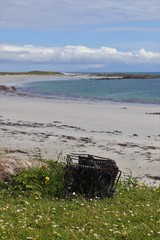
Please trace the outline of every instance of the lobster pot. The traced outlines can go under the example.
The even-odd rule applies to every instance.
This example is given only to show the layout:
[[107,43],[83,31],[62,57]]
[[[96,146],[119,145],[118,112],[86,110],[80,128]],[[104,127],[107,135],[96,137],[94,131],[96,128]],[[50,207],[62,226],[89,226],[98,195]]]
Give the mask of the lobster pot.
[[98,198],[113,197],[115,190],[117,184],[120,177],[121,172],[116,165],[115,161],[109,159],[91,155],[84,155],[72,154],[67,156],[67,164],[65,168],[65,196],[68,197],[74,193],[83,195],[87,198]]

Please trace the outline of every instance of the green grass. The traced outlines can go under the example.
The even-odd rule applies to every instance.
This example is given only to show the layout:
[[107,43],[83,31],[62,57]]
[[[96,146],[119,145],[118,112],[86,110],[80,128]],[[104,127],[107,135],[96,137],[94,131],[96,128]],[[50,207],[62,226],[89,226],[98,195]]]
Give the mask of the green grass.
[[0,75],[48,75],[63,74],[61,72],[57,72],[47,71],[31,71],[27,72],[0,72]]
[[[45,167],[40,170],[30,169],[28,173],[26,172],[10,181],[6,188],[6,184],[1,184],[0,199],[0,239],[13,240],[33,239],[44,240],[82,240],[108,240],[133,239],[137,240],[158,239],[160,238],[160,188],[149,187],[136,181],[129,176],[122,182],[118,185],[114,199],[93,200],[89,200],[73,195],[72,199],[57,198],[56,187],[54,191],[50,191],[50,188],[55,181],[63,183],[63,174],[58,164],[53,166],[56,170],[52,177],[53,164],[47,171]],[[27,185],[31,185],[31,187],[24,189]],[[59,171],[57,176],[55,172]],[[62,176],[59,180],[58,176]],[[36,196],[36,190],[38,193]]]

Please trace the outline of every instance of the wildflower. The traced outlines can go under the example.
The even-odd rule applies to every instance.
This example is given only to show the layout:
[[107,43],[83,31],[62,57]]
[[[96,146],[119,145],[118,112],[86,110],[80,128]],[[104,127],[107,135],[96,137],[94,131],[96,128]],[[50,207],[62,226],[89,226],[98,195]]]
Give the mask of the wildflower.
[[35,192],[35,199],[38,200],[41,198],[41,193],[39,192]]
[[95,238],[99,239],[99,235],[96,233],[93,234]]
[[59,225],[54,224],[52,225],[54,229],[55,228],[59,227]]
[[45,178],[45,183],[46,185],[49,181],[50,179],[47,175]]
[[107,223],[102,224],[105,226],[106,226],[110,225]]
[[26,203],[24,204],[29,205],[29,202],[27,201],[24,202]]

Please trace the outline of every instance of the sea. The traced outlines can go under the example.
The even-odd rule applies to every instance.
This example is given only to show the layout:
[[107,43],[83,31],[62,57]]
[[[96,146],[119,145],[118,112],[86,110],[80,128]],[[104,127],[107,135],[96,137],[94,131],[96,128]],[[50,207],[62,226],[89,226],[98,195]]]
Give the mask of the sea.
[[160,78],[138,79],[134,78],[130,79],[126,79],[113,77],[109,78],[102,77],[98,77],[91,74],[85,75],[77,75],[71,76],[66,74],[62,77],[54,76],[53,78],[52,76],[42,80],[42,78],[39,79],[30,77],[29,80],[24,82],[18,89],[21,93],[25,93],[29,95],[40,97],[57,99],[70,100],[82,101],[101,102],[124,102],[131,103],[154,104],[160,104]]

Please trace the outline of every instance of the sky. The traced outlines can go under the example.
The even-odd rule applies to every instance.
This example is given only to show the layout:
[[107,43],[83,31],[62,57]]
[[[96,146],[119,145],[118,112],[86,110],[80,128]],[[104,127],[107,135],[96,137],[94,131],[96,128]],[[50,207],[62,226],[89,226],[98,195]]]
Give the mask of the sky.
[[36,70],[69,72],[158,72],[160,68],[160,0],[63,0],[0,0],[0,71],[29,71]]

